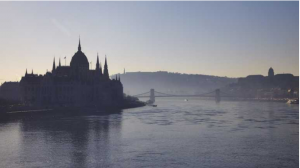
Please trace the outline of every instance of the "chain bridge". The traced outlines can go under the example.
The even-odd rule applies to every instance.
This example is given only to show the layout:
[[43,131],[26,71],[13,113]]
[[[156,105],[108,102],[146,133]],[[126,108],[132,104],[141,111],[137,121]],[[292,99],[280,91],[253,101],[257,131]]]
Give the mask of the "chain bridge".
[[187,97],[185,98],[192,97],[213,97],[218,101],[222,100],[221,99],[221,97],[236,97],[238,96],[234,95],[224,92],[219,89],[218,89],[204,93],[198,94],[188,95],[170,94],[160,92],[153,89],[151,89],[151,90],[147,92],[134,95],[132,96],[140,98],[147,97],[151,98],[150,99],[150,101],[155,101],[155,97]]

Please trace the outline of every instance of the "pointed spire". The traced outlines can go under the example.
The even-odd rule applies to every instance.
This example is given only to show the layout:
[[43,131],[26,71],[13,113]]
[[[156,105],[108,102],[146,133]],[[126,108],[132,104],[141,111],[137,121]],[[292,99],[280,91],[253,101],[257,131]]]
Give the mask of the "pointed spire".
[[52,73],[54,73],[56,67],[55,62],[55,58],[54,56],[53,64]]
[[104,77],[107,79],[109,79],[109,76],[108,67],[106,55],[105,54],[105,59],[104,72]]
[[96,71],[99,71],[99,57],[97,52],[97,58],[96,67]]
[[26,67],[26,71],[25,75],[27,75],[27,69]]
[[33,68],[32,70],[32,75],[33,73]]
[[100,75],[104,75],[102,73],[102,67],[100,62]]
[[81,51],[81,45],[80,41],[80,37],[79,35],[79,40],[78,51]]
[[59,68],[61,65],[61,58],[59,58]]

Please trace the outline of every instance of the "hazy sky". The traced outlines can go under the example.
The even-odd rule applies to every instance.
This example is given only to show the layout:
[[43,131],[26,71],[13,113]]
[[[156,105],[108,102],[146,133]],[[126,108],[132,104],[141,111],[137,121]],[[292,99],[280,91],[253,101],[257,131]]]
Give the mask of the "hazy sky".
[[273,66],[275,73],[291,73],[299,76],[299,2],[0,2],[0,83],[5,80],[12,81],[19,79],[25,73],[26,67],[30,73],[32,68],[35,73],[43,74],[52,68],[53,57],[62,58],[62,65],[66,64],[62,57],[67,56],[67,65],[69,65],[71,58],[77,50],[79,34],[81,38],[82,50],[93,64],[91,68],[95,68],[96,58],[98,51],[102,64],[106,53],[108,60],[109,74],[122,73],[124,68],[128,71],[164,71],[234,77],[242,77],[251,74],[258,74],[267,75],[268,68]]

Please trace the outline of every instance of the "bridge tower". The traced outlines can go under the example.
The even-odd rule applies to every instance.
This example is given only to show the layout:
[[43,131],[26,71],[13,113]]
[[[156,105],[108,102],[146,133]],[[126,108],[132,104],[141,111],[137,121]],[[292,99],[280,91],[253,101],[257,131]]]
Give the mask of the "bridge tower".
[[155,101],[155,93],[154,89],[150,89],[150,102],[154,103]]
[[221,98],[220,93],[220,89],[216,89],[215,92],[215,98],[216,102],[220,102]]

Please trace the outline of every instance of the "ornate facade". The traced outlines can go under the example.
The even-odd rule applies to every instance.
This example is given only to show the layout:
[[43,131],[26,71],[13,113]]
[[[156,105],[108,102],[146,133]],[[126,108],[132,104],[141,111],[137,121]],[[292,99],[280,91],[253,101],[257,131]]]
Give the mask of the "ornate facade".
[[117,106],[123,99],[123,87],[120,78],[112,79],[109,78],[108,66],[106,57],[103,72],[99,60],[98,53],[97,58],[96,68],[92,70],[89,69],[89,63],[87,57],[81,50],[81,45],[79,40],[78,50],[73,56],[69,66],[61,66],[60,59],[57,67],[54,59],[52,72],[48,72],[44,75],[38,75],[33,73],[28,74],[26,69],[25,77],[24,75],[20,82],[21,93],[23,102],[28,104],[41,105],[68,106],[96,106],[100,107],[105,106]]

